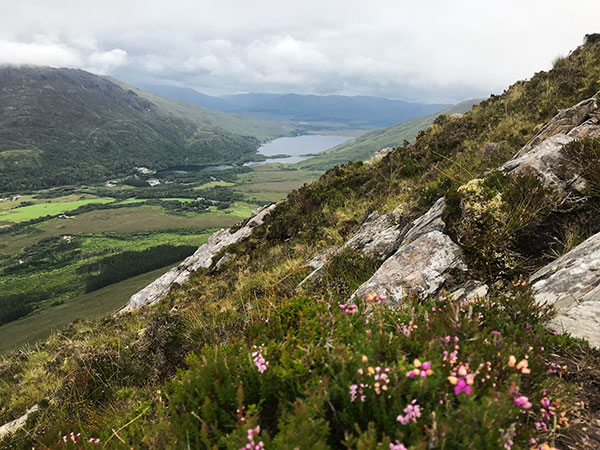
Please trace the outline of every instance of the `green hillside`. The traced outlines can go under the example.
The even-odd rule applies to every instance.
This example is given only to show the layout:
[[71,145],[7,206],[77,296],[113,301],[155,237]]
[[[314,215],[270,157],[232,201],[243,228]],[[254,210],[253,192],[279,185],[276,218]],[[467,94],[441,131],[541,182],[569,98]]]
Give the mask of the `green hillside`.
[[262,142],[281,136],[293,134],[296,126],[279,122],[262,120],[251,117],[228,113],[210,109],[191,103],[158,95],[153,93],[138,89],[120,81],[110,78],[114,82],[127,90],[131,90],[141,97],[146,99],[157,105],[163,111],[192,121],[199,126],[209,124],[213,126],[221,128],[229,132],[244,136],[254,136]]
[[[208,268],[201,268],[156,304],[127,314],[77,322],[36,347],[15,352],[0,361],[0,424],[12,421],[37,405],[22,427],[0,441],[2,448],[229,449],[350,449],[365,450],[486,449],[597,450],[600,446],[600,352],[586,341],[547,326],[556,311],[535,301],[529,279],[531,273],[600,231],[600,148],[597,93],[600,89],[600,35],[591,35],[567,57],[556,61],[552,70],[539,73],[482,102],[461,117],[440,116],[410,144],[399,146],[375,164],[350,163],[332,168],[314,182],[291,192],[246,238],[219,251]],[[422,216],[445,197],[444,233],[435,228],[420,248],[411,240],[404,247],[404,265],[411,266],[424,250],[436,264],[450,246],[465,250],[465,267],[454,266],[445,274],[448,290],[475,278],[488,284],[489,294],[460,301],[443,288],[430,295],[422,285],[395,303],[376,292],[364,297],[351,295],[381,267],[381,261],[344,245],[375,214],[393,213],[393,225],[400,230]],[[593,136],[565,143],[564,185],[574,190],[561,193],[542,181],[549,172],[503,173],[495,169],[510,159],[562,110],[584,101],[595,106],[577,120],[579,133],[586,127]],[[300,282],[314,270],[305,263],[333,246],[320,277],[301,287]],[[579,193],[567,177],[575,169],[584,182]],[[439,252],[432,242],[441,235],[451,242]],[[421,220],[420,227],[436,226],[437,221]]]
[[445,109],[436,114],[419,117],[388,128],[372,131],[337,146],[309,159],[296,164],[297,167],[308,169],[325,170],[337,165],[352,161],[359,161],[368,159],[374,153],[384,148],[399,146],[405,141],[413,141],[419,132],[430,126],[439,115],[464,114],[481,100],[468,100]]
[[25,67],[5,66],[0,69],[0,185],[3,192],[96,181],[115,176],[133,173],[133,168],[141,166],[156,169],[172,165],[189,164],[206,165],[244,161],[252,158],[261,141],[289,133],[289,128],[252,119],[246,119],[147,94],[119,85],[109,79],[80,70],[39,67]]

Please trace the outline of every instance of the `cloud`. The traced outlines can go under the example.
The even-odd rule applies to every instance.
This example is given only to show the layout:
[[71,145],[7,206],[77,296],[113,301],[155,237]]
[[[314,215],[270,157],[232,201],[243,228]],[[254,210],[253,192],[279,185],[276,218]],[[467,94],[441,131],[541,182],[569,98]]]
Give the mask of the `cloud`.
[[102,52],[93,52],[87,59],[87,63],[90,65],[88,70],[94,73],[106,75],[116,68],[126,63],[127,59],[127,51],[120,49],[111,49],[113,50]]
[[0,40],[0,64],[42,65],[75,67],[81,65],[82,61],[79,56],[73,49],[50,43],[33,43],[13,42],[4,40]]
[[278,92],[362,94],[430,101],[454,101],[501,91],[513,82],[549,68],[554,57],[566,53],[581,43],[585,33],[599,32],[600,3],[596,0],[573,0],[567,8],[562,0],[505,0],[501,2],[474,0],[431,0],[424,2],[377,0],[307,0],[300,2],[273,0],[242,1],[172,0],[168,3],[148,0],[104,0],[90,8],[90,3],[67,0],[30,0],[16,3],[0,15],[0,62],[79,67],[99,73],[107,73],[135,84],[168,84],[193,87],[203,92],[215,94],[239,92]]

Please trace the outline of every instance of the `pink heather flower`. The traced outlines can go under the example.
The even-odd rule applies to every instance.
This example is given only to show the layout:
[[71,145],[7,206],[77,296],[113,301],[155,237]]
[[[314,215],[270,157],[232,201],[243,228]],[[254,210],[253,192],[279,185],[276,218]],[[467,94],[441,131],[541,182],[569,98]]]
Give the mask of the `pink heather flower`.
[[354,384],[350,386],[349,391],[351,402],[354,402],[356,399],[357,395],[358,385]]
[[81,436],[81,434],[80,433],[74,434],[72,431],[70,434],[70,438],[73,443],[76,443],[79,439]]
[[454,391],[456,395],[461,395],[459,394],[463,392],[467,395],[471,393],[471,386],[467,385],[465,380],[461,379],[460,379],[455,386]]
[[100,443],[100,439],[98,438],[90,438],[89,441],[89,443],[95,444],[99,444]]
[[253,352],[252,354],[253,360],[255,364],[258,369],[259,373],[263,374],[262,373],[267,370],[269,364],[264,358],[260,352]]
[[500,335],[501,333],[499,331],[493,330],[492,333],[494,335]]
[[532,407],[532,404],[529,402],[528,397],[524,396],[521,395],[514,398],[513,402],[516,406],[521,407],[524,409],[528,409]]
[[402,424],[405,425],[411,422],[415,423],[417,418],[421,416],[420,406],[417,404],[417,400],[413,399],[411,403],[405,407],[403,411],[404,411],[405,415],[397,415],[397,421]]
[[248,429],[248,440],[253,442],[254,434],[258,435],[260,432],[260,426],[256,426],[258,427]]
[[348,315],[353,314],[356,312],[357,312],[357,305],[354,304],[346,306],[347,305],[338,304],[339,308],[346,314]]
[[536,431],[547,431],[548,429],[546,423],[542,422],[535,422],[535,425]]
[[389,446],[389,450],[407,450],[405,446],[397,440],[396,439],[395,443],[390,443]]
[[475,374],[468,374],[468,364],[461,364],[456,371],[451,372],[453,373],[448,377],[448,381],[454,386],[454,391],[457,396],[464,392],[468,396],[471,392],[471,387],[474,383]]
[[379,301],[383,301],[387,300],[387,297],[383,295],[381,295],[377,298],[379,298]]
[[248,440],[251,441],[239,450],[260,450],[264,449],[264,443],[261,441],[257,443],[254,442],[254,437],[258,435],[260,432],[260,426],[255,426],[257,427],[248,429]]
[[414,369],[410,370],[406,375],[408,378],[412,378],[416,376],[420,376],[421,378],[425,378],[428,376],[433,374],[433,370],[431,368],[431,361],[426,361],[425,363],[421,363],[419,359],[415,359],[413,363]]
[[515,443],[511,440],[513,439],[509,439],[504,443],[504,447],[506,450],[510,450],[514,444]]

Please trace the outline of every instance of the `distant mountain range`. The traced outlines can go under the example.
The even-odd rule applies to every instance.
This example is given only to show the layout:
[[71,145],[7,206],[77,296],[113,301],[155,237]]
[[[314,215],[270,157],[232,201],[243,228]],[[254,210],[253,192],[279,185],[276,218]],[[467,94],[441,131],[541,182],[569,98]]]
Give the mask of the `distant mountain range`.
[[376,152],[387,147],[397,147],[405,141],[412,142],[420,131],[425,129],[433,123],[438,116],[442,115],[463,114],[469,111],[476,104],[482,99],[471,99],[457,104],[431,115],[423,116],[386,128],[375,130],[343,143],[316,156],[296,164],[297,167],[308,169],[326,170],[336,165],[343,164],[349,161],[359,161],[367,159]]
[[366,96],[351,96],[329,95],[325,96],[288,94],[271,94],[257,93],[229,95],[218,97],[203,94],[193,89],[168,86],[150,86],[142,87],[150,92],[222,111],[269,119],[285,120],[296,122],[305,122],[308,127],[318,124],[332,126],[336,125],[352,128],[375,128],[391,126],[420,116],[433,114],[452,105],[444,104],[434,104],[412,103],[406,101]]
[[5,192],[95,181],[130,172],[136,165],[157,168],[181,164],[214,164],[239,162],[251,159],[262,141],[295,133],[295,127],[211,110],[195,105],[141,91],[111,78],[98,76],[81,70],[40,67],[1,66],[0,71],[0,191]]

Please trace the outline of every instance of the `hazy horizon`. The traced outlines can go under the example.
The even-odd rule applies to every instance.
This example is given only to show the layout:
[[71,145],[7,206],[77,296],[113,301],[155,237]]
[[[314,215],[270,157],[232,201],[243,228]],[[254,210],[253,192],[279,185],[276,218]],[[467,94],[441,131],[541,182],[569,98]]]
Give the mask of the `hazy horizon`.
[[216,96],[239,93],[290,93],[324,95],[363,95],[430,103],[451,103],[501,92],[514,81],[528,78],[537,71],[550,69],[553,58],[564,55],[582,43],[584,35],[599,31],[596,18],[600,16],[600,3],[589,0],[574,1],[568,9],[558,0],[519,2],[512,0],[499,3],[459,0],[450,3],[440,0],[419,4],[378,0],[367,3],[355,0],[322,2],[312,0],[299,4],[268,0],[261,0],[251,3],[233,0],[220,2],[177,0],[168,3],[133,0],[108,0],[92,7],[84,2],[31,0],[8,6],[0,18],[0,63],[45,65],[57,67],[76,67],[98,74],[109,75],[134,85],[165,85],[191,88],[203,93]]

